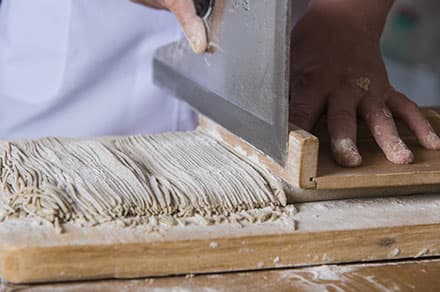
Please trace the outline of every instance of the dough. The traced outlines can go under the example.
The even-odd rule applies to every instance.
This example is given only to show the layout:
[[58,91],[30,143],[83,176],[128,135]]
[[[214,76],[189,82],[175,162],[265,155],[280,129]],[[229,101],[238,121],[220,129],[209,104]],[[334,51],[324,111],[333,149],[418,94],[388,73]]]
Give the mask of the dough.
[[214,215],[224,215],[257,208],[284,206],[287,201],[280,182],[264,169],[241,156],[225,145],[221,144],[201,131],[181,133],[171,133],[148,136],[136,136],[113,139],[89,140],[64,140],[56,138],[46,138],[32,141],[16,142],[5,142],[0,144],[0,219],[15,217],[33,217],[47,221],[57,227],[70,221],[88,225],[93,225],[125,218],[134,218],[146,220],[160,216],[171,225],[175,224],[175,218],[198,216],[207,220]]

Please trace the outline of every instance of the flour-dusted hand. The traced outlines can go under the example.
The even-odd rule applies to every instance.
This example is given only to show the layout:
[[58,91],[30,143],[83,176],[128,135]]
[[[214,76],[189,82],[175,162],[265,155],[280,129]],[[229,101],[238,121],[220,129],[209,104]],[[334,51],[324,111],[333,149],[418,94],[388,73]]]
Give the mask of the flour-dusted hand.
[[196,11],[193,0],[132,0],[130,1],[144,5],[152,8],[161,9],[166,9],[170,11],[175,15],[181,26],[194,52],[199,54],[204,53],[207,49],[208,43],[205,26],[202,19],[198,17]]
[[312,0],[306,14],[294,29],[292,36],[292,86],[291,99],[293,123],[307,130],[311,130],[321,114],[326,111],[328,119],[328,128],[331,140],[332,150],[336,161],[343,166],[350,167],[360,166],[362,158],[356,146],[357,124],[357,116],[362,117],[368,125],[376,141],[390,161],[399,164],[411,163],[414,159],[413,154],[399,136],[394,120],[393,115],[402,119],[416,135],[421,145],[427,149],[440,150],[440,140],[429,123],[422,115],[417,106],[404,95],[396,91],[390,84],[380,49],[380,40],[388,13],[392,5],[393,0],[371,0],[367,1],[339,0]]

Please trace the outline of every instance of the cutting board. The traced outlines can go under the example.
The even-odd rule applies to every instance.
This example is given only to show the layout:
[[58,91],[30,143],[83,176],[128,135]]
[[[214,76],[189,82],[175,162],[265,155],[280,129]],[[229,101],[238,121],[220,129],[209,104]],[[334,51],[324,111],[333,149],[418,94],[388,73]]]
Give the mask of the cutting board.
[[14,283],[26,283],[114,278],[128,278],[250,270],[304,266],[323,264],[374,261],[391,259],[418,258],[440,256],[440,199],[440,195],[412,196],[394,198],[306,203],[297,205],[298,212],[295,216],[296,224],[291,220],[278,221],[261,224],[223,224],[212,226],[162,226],[153,232],[143,225],[135,228],[121,227],[110,223],[102,226],[84,228],[68,225],[64,234],[57,234],[50,227],[33,223],[27,220],[8,220],[0,224],[0,276],[3,280]]
[[[433,256],[440,256],[440,194],[427,196],[301,203],[296,205],[300,212],[293,218],[260,224],[235,224],[172,226],[161,225],[153,230],[149,226],[123,227],[110,223],[97,227],[82,227],[67,225],[64,234],[57,234],[51,227],[26,220],[11,219],[0,224],[0,277],[9,282],[24,283],[113,278],[128,278],[262,269],[275,268]],[[369,196],[378,194],[382,196],[403,193],[433,192],[440,187],[440,156],[438,152],[424,150],[417,146],[409,132],[400,131],[416,153],[416,163],[408,166],[394,166],[387,162],[368,136],[361,136],[361,151],[371,149],[371,156],[362,168],[347,170],[339,167],[332,162],[325,146],[325,133],[316,132],[316,136],[296,128],[290,132],[290,170],[280,168],[254,150],[249,150],[251,157],[279,172],[281,178],[291,174],[290,181],[297,185],[290,195],[290,200],[310,201],[324,199]],[[440,131],[439,109],[426,109],[425,114]],[[230,144],[245,151],[250,149],[243,141],[235,139]],[[217,137],[229,139],[228,133],[216,132]],[[208,128],[212,126],[208,120],[201,124]]]

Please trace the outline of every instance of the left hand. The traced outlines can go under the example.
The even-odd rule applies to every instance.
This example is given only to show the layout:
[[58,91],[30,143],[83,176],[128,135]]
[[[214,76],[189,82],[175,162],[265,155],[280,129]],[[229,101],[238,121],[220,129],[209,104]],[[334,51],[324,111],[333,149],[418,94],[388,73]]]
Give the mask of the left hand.
[[207,49],[208,43],[205,26],[201,18],[197,16],[197,15],[193,0],[130,0],[133,2],[157,9],[165,9],[171,11],[175,15],[181,26],[194,52],[200,54],[204,53]]
[[312,0],[307,13],[294,29],[292,36],[292,101],[293,121],[297,126],[310,131],[323,111],[327,112],[329,134],[334,158],[342,166],[351,167],[360,166],[362,158],[356,146],[357,126],[357,113],[366,121],[376,141],[389,161],[398,164],[407,164],[414,160],[413,154],[399,136],[394,120],[393,115],[402,119],[414,133],[423,147],[434,150],[440,150],[440,140],[427,120],[423,117],[415,103],[393,88],[390,84],[380,50],[380,40],[387,15],[393,1],[387,0]]

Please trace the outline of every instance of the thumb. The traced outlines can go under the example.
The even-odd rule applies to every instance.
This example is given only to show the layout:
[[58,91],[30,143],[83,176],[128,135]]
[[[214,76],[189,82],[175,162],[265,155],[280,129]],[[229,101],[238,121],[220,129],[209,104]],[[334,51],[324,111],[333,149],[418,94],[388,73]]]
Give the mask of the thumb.
[[196,11],[193,0],[164,0],[165,5],[176,17],[181,26],[194,52],[200,54],[206,51],[208,46],[208,42],[206,33],[206,29],[202,19],[198,17]]

